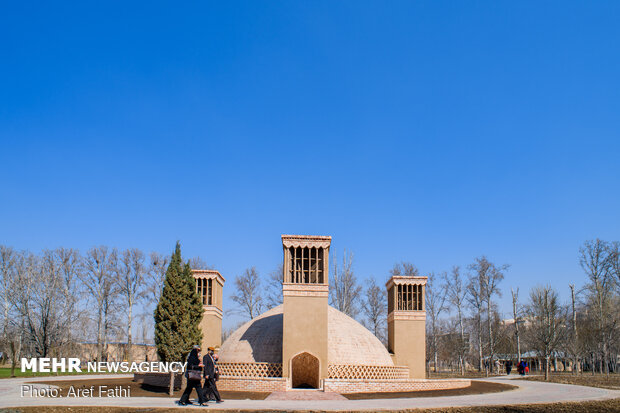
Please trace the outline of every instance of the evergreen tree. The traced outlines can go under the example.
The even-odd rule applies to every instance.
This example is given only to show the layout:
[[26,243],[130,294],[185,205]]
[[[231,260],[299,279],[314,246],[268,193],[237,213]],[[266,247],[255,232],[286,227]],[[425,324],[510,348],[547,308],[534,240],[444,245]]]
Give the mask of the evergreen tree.
[[182,262],[180,245],[178,241],[167,270],[163,290],[154,314],[155,322],[155,342],[160,359],[165,362],[184,361],[192,346],[201,342],[202,336],[199,326],[203,311],[201,301],[195,289],[195,281],[192,275],[189,263],[183,265]]

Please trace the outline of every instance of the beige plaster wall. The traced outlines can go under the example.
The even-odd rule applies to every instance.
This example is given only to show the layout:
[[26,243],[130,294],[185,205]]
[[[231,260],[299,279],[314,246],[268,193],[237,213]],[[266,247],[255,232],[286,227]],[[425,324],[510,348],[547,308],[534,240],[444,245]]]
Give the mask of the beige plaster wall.
[[200,325],[202,332],[203,336],[201,346],[202,344],[202,354],[206,354],[206,349],[209,347],[217,347],[221,346],[222,328],[222,319],[217,315],[207,310],[203,316]]
[[328,373],[327,367],[328,353],[327,323],[328,319],[328,298],[320,296],[288,296],[284,295],[283,326],[283,356],[282,360],[283,366],[283,377],[290,377],[290,367],[291,359],[296,355],[303,352],[308,352],[317,357],[320,363],[320,378],[326,378]]
[[394,354],[394,361],[396,366],[408,366],[410,370],[410,378],[422,379],[426,377],[425,368],[425,352],[426,348],[425,325],[425,320],[393,320],[388,323],[388,339],[390,342],[390,349]]

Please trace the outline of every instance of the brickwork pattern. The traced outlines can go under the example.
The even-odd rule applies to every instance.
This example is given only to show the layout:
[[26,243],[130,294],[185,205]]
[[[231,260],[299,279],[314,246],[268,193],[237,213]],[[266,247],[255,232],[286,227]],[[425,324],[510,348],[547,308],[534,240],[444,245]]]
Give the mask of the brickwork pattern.
[[283,378],[253,377],[254,378],[244,377],[221,377],[217,384],[219,390],[238,391],[272,392],[281,391],[287,391],[287,380]]
[[282,363],[268,363],[218,363],[219,370],[221,376],[232,377],[250,377],[254,378],[257,377],[282,377]]
[[378,380],[352,379],[348,380],[338,379],[324,379],[324,391],[328,392],[347,393],[386,392],[400,392],[413,391],[454,389],[468,387],[471,385],[471,381],[467,379],[429,380],[422,379],[418,380],[412,379],[388,380]]
[[405,366],[379,366],[357,365],[330,365],[328,367],[328,378],[333,379],[357,379],[378,380],[409,379],[409,368]]

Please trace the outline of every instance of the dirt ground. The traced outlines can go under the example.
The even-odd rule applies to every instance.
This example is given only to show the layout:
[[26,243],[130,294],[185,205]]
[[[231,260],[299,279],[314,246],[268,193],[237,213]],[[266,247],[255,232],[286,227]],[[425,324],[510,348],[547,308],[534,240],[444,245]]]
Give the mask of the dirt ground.
[[[131,397],[168,397],[168,389],[164,388],[146,385],[141,383],[135,382],[130,378],[123,378],[119,379],[75,380],[40,382],[36,382],[39,384],[48,384],[60,387],[61,394],[64,398],[72,385],[75,390],[82,389],[88,389],[93,386],[97,389],[101,386],[107,386],[110,388],[120,386],[124,389],[129,388]],[[220,394],[223,399],[228,399],[237,400],[242,399],[263,400],[271,393],[267,392],[250,392],[228,391],[220,391]],[[183,389],[178,389],[174,394],[175,399],[180,399]],[[194,390],[190,397],[195,398],[196,394]]]
[[[461,389],[439,390],[408,392],[386,393],[361,393],[343,394],[344,397],[351,400],[385,398],[433,397],[461,395],[499,392],[513,389],[517,387],[507,384],[477,381],[472,381],[472,386]],[[97,389],[101,386],[129,388],[131,397],[168,397],[167,388],[155,387],[135,382],[129,378],[118,379],[78,380],[56,381],[44,382],[44,383],[60,387],[61,396],[66,397],[69,390],[73,385],[74,390],[85,389],[89,389],[92,385]],[[240,399],[263,400],[271,393],[265,392],[253,392],[221,391],[220,393],[223,399]],[[181,398],[182,390],[176,390],[174,396],[177,399]],[[195,391],[191,396],[195,396]]]
[[[467,407],[457,408],[431,409],[412,409],[406,411],[418,413],[424,412],[431,413],[616,413],[620,412],[620,399],[615,399],[611,400],[575,403],[561,403],[534,405],[510,406]],[[2,409],[0,412],[7,413],[63,413],[67,412],[76,413],[177,413],[182,410],[187,408],[185,407],[173,409],[148,409],[126,408],[94,407],[20,407],[22,408]],[[227,411],[211,407],[206,407],[204,411],[223,413]]]
[[436,390],[405,392],[383,393],[357,393],[343,394],[344,397],[351,400],[367,399],[384,398],[403,398],[426,397],[432,397],[451,396],[500,392],[515,389],[518,387],[516,386],[506,384],[480,381],[476,381],[472,380],[471,386],[460,389]]
[[[570,384],[594,387],[618,390],[620,389],[620,374],[610,374],[609,376],[598,374],[594,375],[586,373],[579,375],[574,375],[567,373],[562,374],[550,374],[550,382],[565,384]],[[544,381],[544,376],[537,376],[533,377],[527,377],[526,380],[540,381]]]

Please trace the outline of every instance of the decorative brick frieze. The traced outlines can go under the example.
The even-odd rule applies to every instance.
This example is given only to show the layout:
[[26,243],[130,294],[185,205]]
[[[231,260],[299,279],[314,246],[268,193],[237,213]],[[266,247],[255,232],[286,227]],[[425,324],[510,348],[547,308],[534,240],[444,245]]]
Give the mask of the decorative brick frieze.
[[284,249],[292,247],[296,248],[299,247],[304,248],[308,247],[309,248],[313,247],[318,248],[329,248],[331,241],[331,236],[319,236],[297,235],[285,235],[287,234],[281,236]]
[[378,380],[405,379],[409,378],[409,368],[405,366],[378,366],[356,365],[328,365],[328,378],[333,379],[355,379]]
[[220,320],[223,316],[223,311],[215,306],[203,306],[203,316],[206,315],[213,315],[220,318]]
[[283,283],[283,296],[302,296],[306,297],[310,296],[319,297],[328,297],[329,290],[329,286],[326,284],[312,284],[304,283],[306,284],[292,283]]
[[403,320],[426,321],[426,311],[393,311],[388,314],[387,319],[388,322],[396,320]]
[[219,370],[222,377],[226,376],[228,378],[238,378],[243,377],[243,378],[274,377],[282,377],[282,363],[218,363]]

